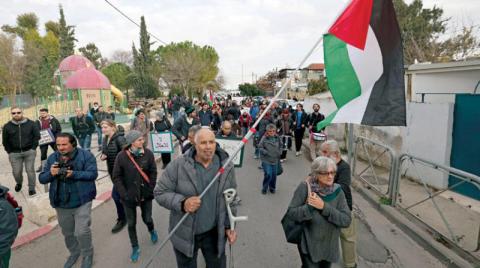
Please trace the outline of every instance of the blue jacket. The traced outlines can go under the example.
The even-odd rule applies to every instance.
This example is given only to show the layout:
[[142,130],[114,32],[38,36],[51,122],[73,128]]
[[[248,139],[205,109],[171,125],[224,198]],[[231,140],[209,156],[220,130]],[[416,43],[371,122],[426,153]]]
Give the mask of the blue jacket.
[[[84,150],[80,148],[76,148],[77,151],[75,152],[71,161],[73,168],[73,176],[68,179],[73,179],[76,185],[80,199],[81,205],[89,202],[96,197],[96,188],[95,181],[98,175],[96,159],[91,152]],[[56,162],[59,162],[60,153],[57,151],[52,154],[48,157],[47,162],[42,172],[40,173],[39,178],[40,183],[45,184],[50,183],[49,196],[52,207],[56,208],[57,198],[57,188],[59,183],[57,179],[51,175],[50,170],[51,166]]]
[[210,126],[213,120],[213,116],[211,111],[209,110],[205,111],[201,110],[202,111],[198,112],[199,119],[202,126]]

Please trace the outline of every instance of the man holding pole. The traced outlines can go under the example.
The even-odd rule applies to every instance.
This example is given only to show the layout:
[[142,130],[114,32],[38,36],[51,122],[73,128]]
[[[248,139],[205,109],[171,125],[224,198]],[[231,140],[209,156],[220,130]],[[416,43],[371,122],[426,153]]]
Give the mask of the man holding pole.
[[[236,241],[236,232],[230,229],[230,224],[223,192],[227,189],[236,188],[236,183],[233,163],[229,163],[225,169],[221,168],[228,159],[228,153],[216,146],[215,135],[210,129],[202,128],[195,134],[195,147],[170,163],[158,181],[154,191],[155,198],[160,205],[170,210],[169,232],[178,224],[185,212],[190,214],[178,228],[171,238],[177,262],[177,266],[183,268],[192,268],[197,267],[197,261],[198,249],[201,249],[208,268],[226,268],[225,246],[227,238],[231,245]],[[201,198],[200,195],[210,183],[214,183]],[[212,182],[217,173],[221,173],[216,181]],[[231,208],[235,214],[235,207]]]

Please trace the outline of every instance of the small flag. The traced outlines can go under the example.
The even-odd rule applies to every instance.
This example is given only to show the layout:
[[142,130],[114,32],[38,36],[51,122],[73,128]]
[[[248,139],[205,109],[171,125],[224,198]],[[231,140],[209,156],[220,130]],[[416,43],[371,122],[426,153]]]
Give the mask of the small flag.
[[324,36],[324,53],[327,82],[338,109],[316,126],[320,129],[332,123],[354,123],[375,126],[406,126],[406,115],[402,42],[392,0],[353,0]]

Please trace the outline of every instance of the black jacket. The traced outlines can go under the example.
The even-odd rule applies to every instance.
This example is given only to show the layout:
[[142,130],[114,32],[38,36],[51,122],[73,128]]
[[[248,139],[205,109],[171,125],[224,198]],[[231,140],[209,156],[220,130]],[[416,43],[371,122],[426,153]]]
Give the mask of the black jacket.
[[334,179],[334,182],[340,185],[345,195],[346,201],[351,212],[352,209],[352,195],[350,186],[351,184],[351,173],[349,164],[343,160],[341,160],[337,165],[337,172]]
[[156,184],[157,174],[157,169],[153,153],[148,149],[145,148],[144,154],[138,157],[132,156],[136,162],[149,178],[150,183],[145,182],[142,176],[131,161],[126,152],[127,149],[122,150],[117,157],[114,166],[112,179],[124,205],[131,207],[138,205],[140,201],[153,199],[153,190]]
[[314,133],[318,133],[324,130],[324,128],[320,129],[322,130],[317,130],[316,125],[320,122],[325,119],[325,117],[324,115],[320,113],[316,114],[317,113],[311,113],[308,118],[308,125],[311,126],[312,126],[312,130]]
[[[303,130],[308,124],[308,115],[303,109],[302,114],[300,119],[301,125],[304,125]],[[297,112],[295,109],[292,114],[292,119],[294,122],[294,128],[296,128],[297,124]]]
[[[61,124],[60,123],[55,117],[50,115],[49,118],[50,119],[49,126],[51,130],[55,138],[56,136],[56,135],[62,132]],[[41,129],[41,124],[40,117],[37,121],[36,119],[36,123],[40,131]]]
[[36,123],[29,119],[24,119],[23,121],[19,122],[10,121],[4,125],[2,133],[2,142],[8,154],[12,153],[16,153],[31,150],[36,150],[40,138],[40,134],[38,126]]
[[77,138],[82,138],[88,135],[92,135],[95,131],[95,126],[92,118],[88,116],[84,115],[83,116],[79,118],[76,116],[71,117],[70,120],[72,127],[74,133]]
[[162,120],[156,120],[154,123],[154,127],[156,132],[163,132],[170,131],[172,127],[172,125],[168,119],[164,117]]
[[113,120],[112,116],[108,113],[104,111],[102,112],[96,112],[94,116],[95,122],[99,126],[102,121],[106,119],[111,119]]
[[107,156],[106,163],[107,161],[107,167],[109,175],[112,176],[113,168],[114,168],[115,160],[119,152],[121,152],[126,143],[125,136],[124,138],[123,133],[119,133],[118,131],[114,133],[110,139],[108,139],[108,145],[105,141],[102,145],[102,153]]

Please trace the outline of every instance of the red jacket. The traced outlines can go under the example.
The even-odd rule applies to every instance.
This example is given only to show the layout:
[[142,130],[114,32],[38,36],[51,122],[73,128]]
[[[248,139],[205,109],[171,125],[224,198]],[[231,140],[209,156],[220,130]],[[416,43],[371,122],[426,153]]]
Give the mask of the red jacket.
[[239,118],[239,125],[242,127],[249,127],[252,122],[252,117],[248,114],[246,114],[246,118],[243,113]]

